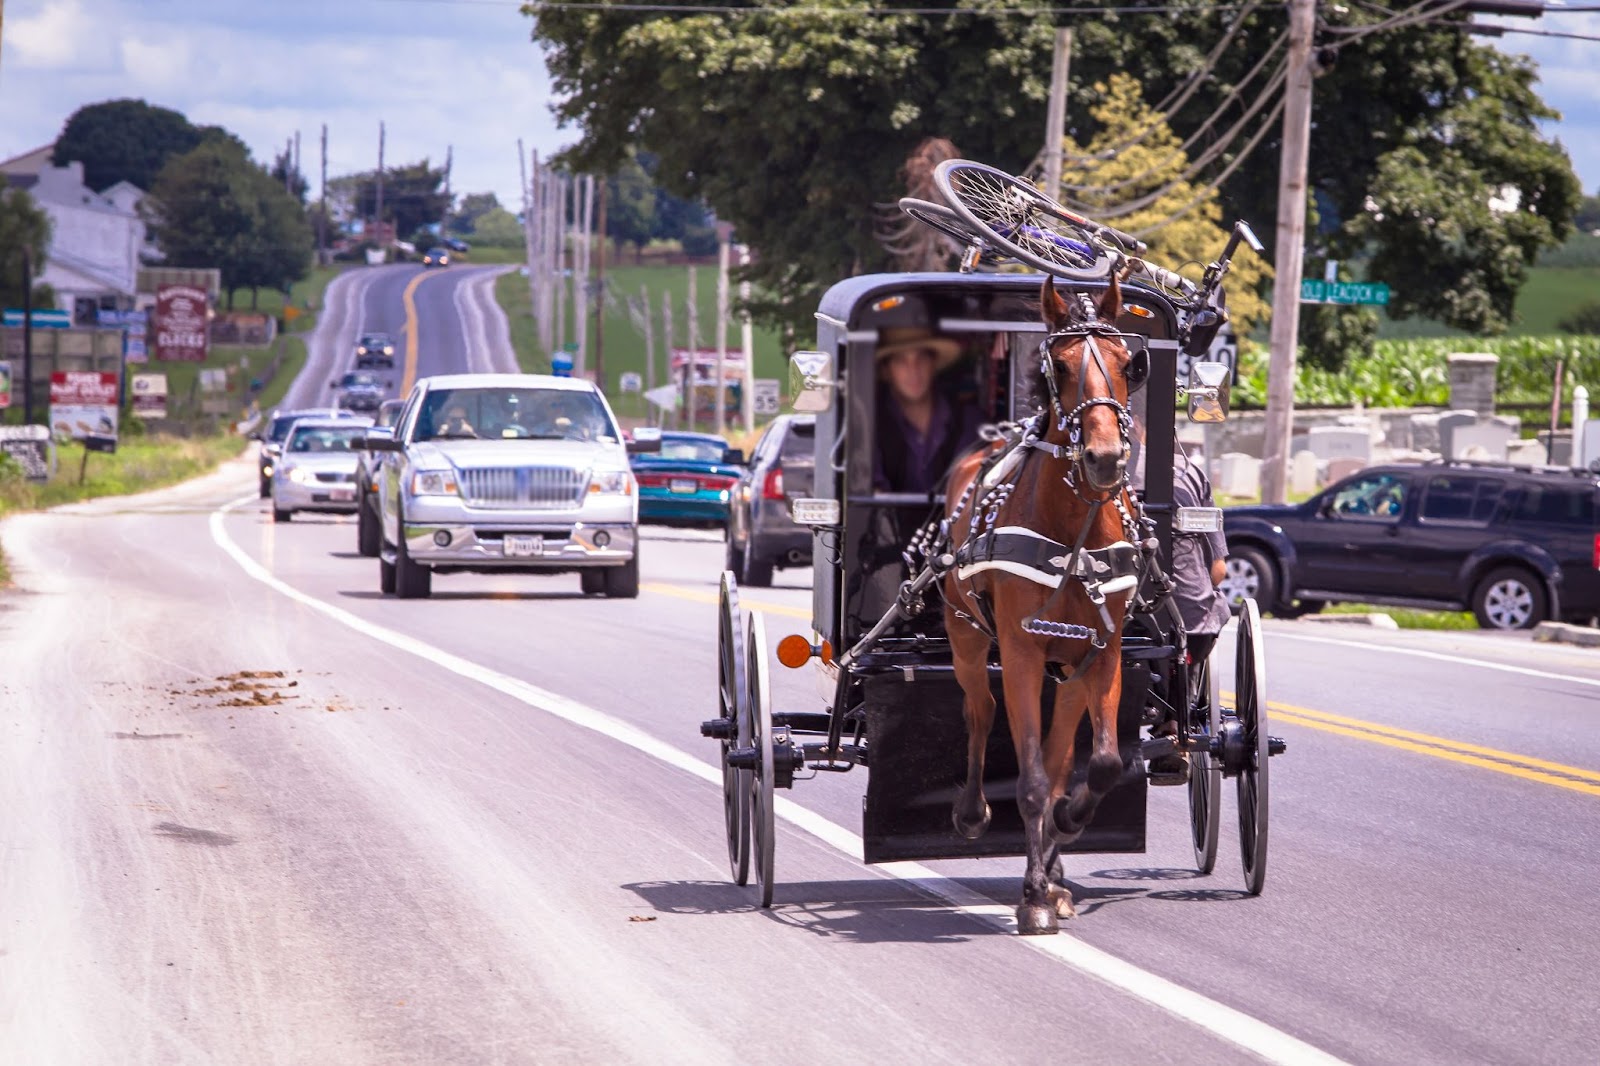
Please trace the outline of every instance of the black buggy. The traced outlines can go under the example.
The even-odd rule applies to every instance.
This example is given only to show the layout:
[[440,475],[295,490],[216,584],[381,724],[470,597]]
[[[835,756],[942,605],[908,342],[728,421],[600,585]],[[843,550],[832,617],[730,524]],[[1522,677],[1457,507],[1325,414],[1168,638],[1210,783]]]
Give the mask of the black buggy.
[[[894,494],[874,488],[875,350],[881,330],[915,325],[962,341],[964,355],[941,381],[952,402],[975,405],[983,422],[1016,436],[1037,412],[1026,374],[1046,329],[1039,316],[1040,274],[983,272],[983,265],[1004,257],[1047,270],[1071,293],[1098,294],[1112,268],[1121,270],[1124,310],[1117,329],[1143,337],[1150,370],[1142,395],[1147,431],[1143,502],[1162,569],[1170,566],[1174,535],[1218,528],[1220,510],[1173,507],[1173,456],[1181,393],[1194,421],[1222,421],[1227,415],[1229,367],[1202,360],[1225,317],[1214,294],[1239,241],[1260,247],[1244,224],[1199,285],[1135,258],[1137,241],[1065,211],[1010,175],[958,159],[940,168],[947,204],[903,202],[905,210],[954,238],[965,251],[962,272],[858,276],[832,286],[817,312],[817,350],[792,356],[790,390],[796,409],[816,413],[814,494],[792,502],[795,519],[813,530],[813,634],[780,641],[777,657],[785,665],[820,670],[832,703],[818,710],[774,709],[769,696],[769,655],[761,614],[741,608],[735,575],[722,574],[718,642],[719,714],[703,724],[701,733],[720,742],[726,830],[732,877],[742,886],[754,871],[762,906],[771,905],[774,878],[774,791],[820,773],[868,767],[862,834],[867,863],[1025,854],[1025,833],[1014,796],[1017,764],[1003,712],[990,735],[984,779],[994,814],[986,834],[969,841],[951,825],[951,802],[966,777],[966,727],[932,567],[916,549],[942,502],[929,494]],[[1123,773],[1089,825],[1063,852],[1138,853],[1145,851],[1148,761],[1182,751],[1186,772],[1153,782],[1186,787],[1196,867],[1209,874],[1217,855],[1223,778],[1236,780],[1241,853],[1247,890],[1256,895],[1264,886],[1268,837],[1268,761],[1284,745],[1268,735],[1263,650],[1257,605],[1245,600],[1237,622],[1234,698],[1224,706],[1210,661],[1188,662],[1185,634],[1165,581],[1141,583],[1123,629],[1118,734]],[[1080,728],[1075,776],[1083,776],[1091,749],[1087,717]],[[1175,736],[1145,737],[1144,726],[1174,721]],[[1002,702],[998,658],[990,658],[991,688]],[[1048,683],[1041,698],[1047,722],[1053,702]]]

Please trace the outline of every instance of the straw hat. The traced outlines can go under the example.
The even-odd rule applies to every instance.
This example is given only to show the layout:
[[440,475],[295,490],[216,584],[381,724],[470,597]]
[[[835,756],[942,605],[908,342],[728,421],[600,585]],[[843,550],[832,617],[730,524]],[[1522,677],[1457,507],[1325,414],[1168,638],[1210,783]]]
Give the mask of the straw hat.
[[962,352],[962,344],[954,338],[938,335],[926,327],[886,327],[879,330],[879,339],[875,357],[879,364],[886,358],[902,351],[920,349],[927,349],[935,355],[935,372],[942,371],[957,360]]

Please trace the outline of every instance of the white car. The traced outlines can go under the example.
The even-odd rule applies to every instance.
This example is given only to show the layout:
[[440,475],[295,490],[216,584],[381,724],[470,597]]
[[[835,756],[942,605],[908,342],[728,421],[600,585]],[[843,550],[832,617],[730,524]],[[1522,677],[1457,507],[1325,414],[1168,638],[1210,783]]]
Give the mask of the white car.
[[628,451],[659,448],[659,440],[625,443],[604,396],[588,381],[542,375],[476,374],[429,377],[417,382],[393,430],[370,430],[364,447],[395,454],[382,464],[379,480],[380,589],[412,599],[430,595],[432,574],[456,572],[579,572],[583,592],[634,599],[639,589],[637,486],[629,465]]
[[361,442],[371,419],[341,418],[304,418],[295,422],[284,441],[272,472],[270,492],[275,523],[289,522],[296,511],[354,513],[357,505],[355,480]]

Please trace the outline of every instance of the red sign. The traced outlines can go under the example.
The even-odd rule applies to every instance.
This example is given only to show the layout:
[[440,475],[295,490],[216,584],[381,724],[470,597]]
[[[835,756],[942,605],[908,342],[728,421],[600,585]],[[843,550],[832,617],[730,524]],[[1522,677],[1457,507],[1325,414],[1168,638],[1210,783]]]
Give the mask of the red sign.
[[179,284],[167,284],[157,286],[157,300],[153,315],[151,344],[156,361],[180,361],[203,362],[207,357],[209,331],[208,294],[204,288]]
[[119,378],[116,372],[57,372],[51,374],[50,395],[50,416],[51,426],[56,435],[63,438],[116,437],[118,429]]

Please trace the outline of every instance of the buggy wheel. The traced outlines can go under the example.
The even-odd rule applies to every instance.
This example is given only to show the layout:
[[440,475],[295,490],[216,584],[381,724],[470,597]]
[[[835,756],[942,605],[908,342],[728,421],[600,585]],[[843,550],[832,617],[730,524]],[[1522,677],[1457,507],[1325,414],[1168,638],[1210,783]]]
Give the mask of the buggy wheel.
[[719,716],[729,722],[728,734],[720,742],[720,749],[726,834],[731,874],[735,884],[742,886],[748,882],[750,850],[750,771],[729,766],[729,755],[732,747],[749,748],[750,740],[744,618],[739,605],[737,582],[733,574],[726,571],[722,574],[719,598],[718,669]]
[[[1188,753],[1191,761],[1188,785],[1192,841],[1197,872],[1209,875],[1214,869],[1218,845],[1221,816],[1221,768],[1215,765],[1208,751],[1194,750]],[[1199,676],[1191,713],[1190,730],[1203,723],[1208,737],[1218,737],[1220,722],[1219,682],[1208,658],[1194,667]]]
[[756,749],[756,766],[750,785],[750,810],[753,862],[762,908],[770,908],[773,894],[775,840],[774,798],[775,779],[774,738],[766,660],[766,641],[762,616],[753,610],[748,616],[747,673],[752,746]]
[[1268,730],[1264,646],[1261,640],[1259,611],[1254,599],[1242,601],[1236,644],[1235,687],[1235,713],[1243,730],[1244,764],[1237,778],[1241,856],[1247,891],[1252,895],[1260,894],[1264,886],[1267,864],[1269,817],[1268,773],[1270,749]]
[[899,200],[899,207],[906,215],[936,230],[954,242],[958,255],[975,246],[979,252],[980,261],[993,261],[996,257],[982,232],[974,228],[953,209],[945,205],[912,197],[904,197]]
[[1100,247],[1095,236],[1100,227],[1065,210],[1029,182],[992,167],[955,158],[939,164],[934,173],[936,186],[953,211],[993,249],[1055,276],[1083,280],[1098,280],[1109,276],[1114,264],[1113,255]]

